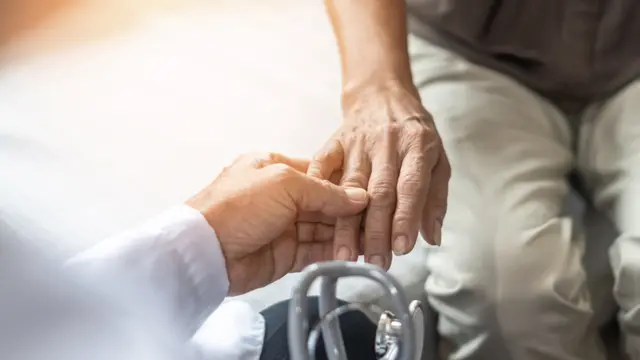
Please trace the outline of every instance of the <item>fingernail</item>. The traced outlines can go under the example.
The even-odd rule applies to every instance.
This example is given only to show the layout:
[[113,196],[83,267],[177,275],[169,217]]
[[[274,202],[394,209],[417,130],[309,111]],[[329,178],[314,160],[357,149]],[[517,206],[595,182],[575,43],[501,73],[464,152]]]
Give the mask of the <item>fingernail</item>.
[[393,244],[393,250],[396,256],[397,255],[402,255],[406,254],[408,245],[408,238],[404,235],[399,235],[395,240]]
[[350,261],[351,259],[350,249],[345,246],[341,246],[336,253],[336,260],[346,261]]
[[347,195],[347,196],[351,201],[358,202],[366,202],[368,196],[366,190],[365,190],[361,188],[346,188],[345,191]]
[[385,269],[385,262],[382,256],[376,255],[369,257],[369,263],[370,263],[377,266],[382,268]]
[[436,220],[434,226],[433,239],[436,245],[439,246],[441,245],[442,227],[442,223],[440,220]]

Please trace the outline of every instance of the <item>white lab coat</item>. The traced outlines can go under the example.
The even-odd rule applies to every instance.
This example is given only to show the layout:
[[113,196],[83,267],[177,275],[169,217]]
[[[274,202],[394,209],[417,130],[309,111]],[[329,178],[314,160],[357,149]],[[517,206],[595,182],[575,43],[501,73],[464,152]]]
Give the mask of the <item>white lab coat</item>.
[[200,213],[188,206],[180,206],[166,212],[137,228],[109,239],[78,255],[62,266],[56,266],[28,245],[3,236],[0,240],[0,349],[0,359],[9,360],[253,360],[259,358],[264,336],[264,319],[246,304],[232,301],[223,303],[229,286],[224,259],[215,232]]

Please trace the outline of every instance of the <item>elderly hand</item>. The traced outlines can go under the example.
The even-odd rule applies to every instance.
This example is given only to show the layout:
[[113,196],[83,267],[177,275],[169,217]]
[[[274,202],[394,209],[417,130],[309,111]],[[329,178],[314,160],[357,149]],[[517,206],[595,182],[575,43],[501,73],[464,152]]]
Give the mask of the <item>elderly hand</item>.
[[[446,210],[446,203],[450,173],[449,163],[431,117],[421,104],[417,91],[398,84],[391,84],[383,86],[369,86],[353,90],[343,95],[344,123],[315,157],[309,167],[308,174],[320,179],[328,179],[337,169],[343,169],[340,185],[368,189],[370,200],[363,223],[362,214],[340,218],[336,221],[334,246],[335,258],[343,260],[356,260],[363,249],[367,261],[387,269],[391,264],[391,247],[396,254],[405,254],[413,248],[419,231],[423,230],[423,235],[430,244],[439,244],[442,223]],[[363,244],[361,244],[361,225],[364,226]]]
[[[305,175],[309,162],[305,160],[292,159],[276,154],[242,156],[222,172],[212,184],[186,203],[201,212],[216,232],[225,258],[231,286],[230,295],[237,295],[266,285],[293,271],[297,271],[314,262],[331,260],[333,247],[333,222],[337,216],[352,216],[364,210],[368,201],[367,193],[363,189],[342,187]],[[316,222],[316,230],[313,236],[300,238],[296,230],[296,222]]]

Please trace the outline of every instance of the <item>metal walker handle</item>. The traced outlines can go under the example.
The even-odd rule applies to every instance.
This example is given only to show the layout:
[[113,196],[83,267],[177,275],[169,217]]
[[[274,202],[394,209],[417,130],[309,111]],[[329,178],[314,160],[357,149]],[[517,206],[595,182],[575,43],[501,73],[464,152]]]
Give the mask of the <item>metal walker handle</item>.
[[[337,310],[338,304],[336,293],[336,285],[339,277],[363,277],[373,280],[383,287],[391,300],[394,316],[387,312],[382,317],[378,328],[385,327],[386,334],[396,338],[399,345],[390,350],[394,353],[385,355],[382,359],[405,360],[414,360],[419,351],[410,306],[407,299],[398,282],[385,271],[375,265],[338,261],[333,261],[310,265],[302,271],[299,283],[294,287],[290,304],[288,318],[288,332],[290,356],[294,360],[311,360],[307,336],[309,332],[308,303],[307,297],[309,289],[315,280],[320,279],[321,290],[319,299],[320,315],[321,319]],[[327,355],[330,360],[348,360],[338,320],[334,318],[321,326]],[[376,347],[381,339],[376,339]]]

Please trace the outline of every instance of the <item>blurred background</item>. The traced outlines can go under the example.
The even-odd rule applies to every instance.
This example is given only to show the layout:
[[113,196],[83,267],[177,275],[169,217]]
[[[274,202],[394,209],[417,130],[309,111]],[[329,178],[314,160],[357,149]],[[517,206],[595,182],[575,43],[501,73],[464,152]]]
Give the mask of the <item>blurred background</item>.
[[[216,0],[210,1],[178,0],[51,0],[0,0],[0,185],[0,235],[11,233],[13,237],[32,240],[47,253],[67,257],[110,235],[118,233],[175,204],[185,200],[208,183],[238,154],[250,151],[273,151],[309,158],[340,124],[339,92],[340,77],[338,55],[321,0]],[[426,275],[422,256],[427,247],[420,242],[420,248],[395,263],[391,271],[420,296]],[[243,297],[258,309],[288,297],[294,274],[271,286]],[[374,300],[380,293],[377,286],[360,281],[345,282],[339,292],[345,299]]]

